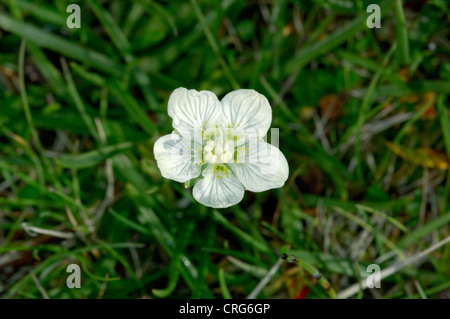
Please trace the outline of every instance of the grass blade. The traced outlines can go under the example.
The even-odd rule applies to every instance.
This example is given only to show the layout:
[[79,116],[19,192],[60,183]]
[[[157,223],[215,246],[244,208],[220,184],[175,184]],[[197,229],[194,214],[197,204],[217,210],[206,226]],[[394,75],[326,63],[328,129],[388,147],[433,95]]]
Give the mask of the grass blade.
[[121,75],[121,68],[106,56],[102,54],[80,46],[60,37],[44,31],[26,23],[14,19],[0,12],[0,27],[8,31],[28,39],[32,42],[40,46],[62,54],[66,56],[86,63],[107,73],[117,75]]
[[400,65],[409,65],[410,61],[409,48],[408,32],[407,30],[406,21],[403,9],[402,0],[395,0],[396,23],[397,35],[397,59]]
[[72,155],[63,155],[55,159],[56,164],[62,167],[76,169],[86,168],[94,166],[104,161],[108,158],[114,155],[122,152],[129,149],[134,146],[134,142],[124,142],[119,144],[102,147],[98,149],[84,153],[80,154]]

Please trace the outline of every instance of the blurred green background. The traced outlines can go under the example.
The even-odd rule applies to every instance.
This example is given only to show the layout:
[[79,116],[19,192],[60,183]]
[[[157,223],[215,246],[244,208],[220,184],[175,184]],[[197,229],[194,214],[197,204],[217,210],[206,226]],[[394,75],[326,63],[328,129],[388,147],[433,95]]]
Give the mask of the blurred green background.
[[[56,1],[0,0],[0,298],[326,298],[450,298],[450,245],[433,246],[450,236],[450,178],[449,171],[450,137],[449,103],[450,85],[450,10],[447,0],[393,1],[285,1],[281,0],[173,1]],[[265,95],[273,106],[273,127],[280,127],[280,148],[289,162],[291,176],[283,188],[257,193],[247,192],[241,204],[219,211],[200,206],[184,185],[162,178],[152,154],[153,142],[173,130],[167,112],[167,99],[176,87],[213,91],[220,98],[236,88],[252,88]],[[391,270],[378,289],[360,289],[366,279],[370,263]],[[67,6],[73,2],[81,7],[81,29],[66,28]],[[369,29],[366,24],[368,4],[377,2],[381,8],[381,28]],[[66,286],[68,264],[81,265],[81,289],[70,289]],[[425,258],[403,267],[397,267],[405,258],[416,257],[431,246]],[[286,261],[279,258],[282,253],[290,255]]]

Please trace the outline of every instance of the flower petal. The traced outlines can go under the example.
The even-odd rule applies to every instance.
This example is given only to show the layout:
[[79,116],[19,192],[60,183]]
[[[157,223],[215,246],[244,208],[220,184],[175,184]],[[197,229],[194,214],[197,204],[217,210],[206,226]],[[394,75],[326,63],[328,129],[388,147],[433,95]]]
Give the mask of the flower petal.
[[176,88],[170,96],[168,103],[168,114],[173,120],[172,126],[179,131],[181,135],[192,140],[195,131],[199,131],[206,129],[206,126],[213,126],[219,122],[222,116],[221,105],[216,95],[209,91],[204,91],[188,90],[185,88]]
[[247,144],[248,152],[247,156],[238,156],[238,163],[229,164],[229,166],[246,189],[253,192],[261,192],[270,189],[282,187],[287,179],[289,174],[289,169],[287,161],[285,157],[279,149],[269,143],[263,142],[255,142],[248,145]]
[[259,133],[260,139],[266,135],[272,120],[272,110],[267,98],[263,95],[253,90],[245,89],[240,89],[229,93],[221,100],[225,121],[225,125],[234,128],[237,135],[240,131],[245,133],[252,129],[255,133]]
[[199,176],[201,171],[201,147],[195,145],[192,151],[190,141],[175,133],[174,133],[160,137],[156,142],[155,141],[153,152],[159,168],[163,177],[183,183],[191,179]]
[[237,178],[233,174],[230,170],[226,171],[217,172],[213,165],[209,165],[203,172],[204,178],[196,183],[193,189],[193,196],[197,201],[206,206],[214,208],[225,208],[236,204],[240,202],[244,195],[244,188]]

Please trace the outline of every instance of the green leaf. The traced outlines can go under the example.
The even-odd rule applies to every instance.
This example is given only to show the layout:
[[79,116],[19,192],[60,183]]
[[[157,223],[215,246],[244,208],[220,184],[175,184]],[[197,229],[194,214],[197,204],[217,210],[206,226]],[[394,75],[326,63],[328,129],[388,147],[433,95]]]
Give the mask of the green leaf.
[[400,65],[408,65],[410,62],[409,45],[408,34],[405,17],[403,9],[402,0],[395,0],[396,23],[397,33],[397,58]]
[[92,50],[73,43],[63,38],[42,30],[31,25],[12,18],[0,12],[0,27],[10,32],[26,38],[30,41],[40,46],[62,54],[66,56],[86,63],[107,73],[118,75],[122,74],[121,68],[106,56]]
[[130,142],[124,142],[119,144],[108,146],[102,147],[98,149],[84,153],[80,154],[72,155],[63,155],[55,159],[57,165],[67,168],[78,169],[91,167],[96,165],[102,162],[108,158],[114,155],[122,152],[131,148],[136,143]]

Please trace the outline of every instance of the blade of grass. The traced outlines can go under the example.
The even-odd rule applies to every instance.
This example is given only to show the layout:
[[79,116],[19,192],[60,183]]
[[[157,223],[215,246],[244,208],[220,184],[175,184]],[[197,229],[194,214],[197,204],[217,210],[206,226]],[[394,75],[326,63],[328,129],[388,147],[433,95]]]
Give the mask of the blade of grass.
[[94,166],[102,162],[108,158],[114,155],[125,151],[129,149],[136,144],[133,142],[124,142],[119,144],[102,147],[95,150],[80,154],[70,155],[66,154],[56,158],[55,159],[56,164],[62,167],[76,169],[86,168]]
[[[20,94],[27,124],[29,128],[31,135],[33,141],[40,154],[43,154],[43,147],[39,138],[36,128],[35,128],[26,92],[25,82],[24,75],[24,64],[25,58],[26,40],[27,39],[23,38],[21,44],[19,52],[19,63],[18,61],[19,69],[19,80]],[[37,171],[39,175],[39,179],[42,185],[44,183],[43,170],[40,160],[37,160],[36,163],[38,167]]]
[[111,39],[114,44],[126,61],[129,62],[133,59],[129,43],[127,39],[120,28],[115,22],[113,18],[97,1],[88,0],[89,5],[90,5],[99,21],[103,26],[106,32]]
[[255,264],[259,266],[264,266],[265,264],[261,259],[257,258],[256,257],[245,252],[240,251],[231,249],[225,249],[209,247],[204,247],[203,250],[205,250],[215,254],[219,254],[227,256],[231,256],[241,260],[243,260],[249,263]]
[[252,291],[248,296],[247,299],[255,299],[264,288],[270,281],[277,272],[283,262],[283,261],[280,257],[265,276]]
[[112,256],[123,265],[123,266],[128,272],[136,284],[140,289],[143,294],[144,292],[144,288],[141,282],[137,276],[136,273],[126,259],[119,253],[117,251],[110,243],[102,242],[104,241],[99,240],[99,244],[107,250],[110,254]]
[[83,102],[77,90],[71,74],[68,66],[65,59],[61,57],[61,63],[63,70],[64,75],[67,83],[69,92],[73,100],[89,131],[91,135],[98,144],[101,145],[100,138],[96,129],[93,121],[87,113]]
[[[61,261],[65,258],[73,256],[74,254],[83,253],[91,251],[95,249],[105,249],[105,247],[97,244],[98,245],[91,245],[85,246],[60,253],[53,255],[49,257],[44,260],[34,268],[34,273],[37,274],[48,267],[51,264],[58,261]],[[31,279],[30,275],[26,275],[16,282],[7,293],[6,296],[10,298],[14,297],[24,285],[25,286]],[[142,244],[132,243],[112,243],[109,247],[118,248],[124,248],[135,247],[142,248]],[[32,249],[36,249],[39,247],[28,247],[20,246],[19,249],[21,248],[27,250]]]
[[382,62],[380,67],[372,79],[370,83],[367,91],[359,111],[356,123],[354,127],[355,133],[354,156],[357,162],[356,171],[357,175],[361,180],[363,177],[363,173],[361,159],[361,130],[363,125],[365,121],[365,118],[372,103],[374,99],[374,91],[377,84],[387,64],[390,59],[392,54],[395,52],[396,44],[394,43],[388,52],[385,56]]
[[127,218],[120,214],[119,214],[111,208],[110,207],[109,211],[114,217],[123,223],[123,224],[128,226],[136,231],[145,235],[150,235],[152,234],[151,231],[139,224]]
[[[407,266],[413,264],[418,261],[424,258],[429,254],[434,251],[447,244],[450,243],[450,236],[446,238],[431,246],[425,250],[405,260],[400,261],[382,270],[379,279],[380,281],[396,273]],[[339,291],[338,298],[343,299],[348,298],[352,296],[357,293],[360,289],[359,285],[358,283],[351,286],[340,292]],[[362,281],[362,288],[365,289],[368,287],[366,281]]]
[[66,26],[66,18],[58,12],[54,11],[47,6],[43,4],[39,4],[27,1],[21,0],[15,0],[17,7],[47,22],[58,25],[64,27]]
[[[196,283],[195,289],[192,294],[192,299],[201,299],[206,298],[208,289],[205,287],[208,287],[207,281],[207,277],[210,270],[210,252],[206,250],[201,250],[199,257],[198,273],[198,277]],[[202,238],[205,246],[210,246],[213,244],[215,237],[216,224],[212,222],[203,234]]]
[[339,213],[356,223],[365,229],[366,229],[375,235],[378,235],[382,242],[388,247],[395,252],[396,252],[399,257],[403,259],[406,257],[399,247],[396,245],[386,237],[380,233],[377,229],[362,219],[343,209],[336,206],[335,205],[334,210]]
[[73,43],[63,38],[41,30],[29,24],[11,18],[5,14],[0,13],[0,27],[10,32],[26,38],[39,46],[46,48],[64,55],[86,63],[107,73],[115,75],[121,75],[121,68],[106,56],[102,54]]
[[[316,252],[312,252],[304,250],[291,250],[289,253],[308,263],[313,264],[320,268],[324,271],[328,271],[332,273],[341,274],[347,276],[355,276],[354,266],[353,260],[337,257],[327,253]],[[360,269],[365,269],[367,265],[365,262],[358,262]]]
[[[134,185],[129,184],[126,188],[128,193],[135,203],[139,212],[140,212],[145,220],[144,222],[149,224],[153,233],[155,236],[158,242],[164,249],[170,257],[173,257],[176,244],[173,236],[164,226],[159,218],[149,206],[149,202],[142,195]],[[187,285],[193,290],[195,289],[195,281],[198,276],[198,271],[189,258],[184,254],[180,256],[182,263],[181,273]]]
[[[396,135],[392,143],[400,146],[400,143],[403,138],[407,133],[414,123],[419,120],[422,116],[436,100],[433,98],[426,102],[416,113],[415,113],[413,117],[408,120],[402,127]],[[386,152],[381,160],[380,164],[377,171],[375,175],[375,180],[380,180],[387,168],[390,161],[392,155],[392,151],[389,152]]]
[[430,234],[435,230],[442,228],[450,223],[450,212],[448,212],[434,219],[406,235],[397,241],[397,247],[401,248],[405,248],[412,244],[421,242],[420,239]]
[[37,66],[42,74],[49,83],[49,86],[54,90],[57,95],[62,96],[68,91],[64,83],[61,75],[57,69],[48,59],[42,50],[34,43],[31,42],[27,44],[28,50]]
[[152,292],[154,295],[160,298],[165,298],[171,295],[174,291],[177,285],[179,277],[181,265],[181,258],[186,248],[190,241],[191,236],[195,227],[195,223],[189,222],[180,232],[179,238],[177,238],[177,246],[174,251],[173,256],[171,259],[169,269],[169,279],[167,287],[163,289],[153,289]]
[[415,277],[414,279],[414,283],[421,298],[422,299],[428,299],[418,280]]
[[216,210],[213,210],[213,217],[215,221],[231,232],[244,242],[255,248],[262,252],[269,254],[273,254],[270,248],[262,244],[258,241],[246,233],[241,230],[230,222],[220,213]]
[[100,75],[93,72],[90,72],[86,70],[78,64],[74,62],[69,63],[70,67],[74,72],[85,80],[95,85],[100,87],[104,87],[106,84],[106,79],[101,76]]
[[224,270],[221,268],[219,268],[218,275],[218,279],[222,294],[223,298],[226,299],[232,299],[232,297],[229,291],[228,287],[226,283]]
[[158,14],[156,15],[160,20],[171,28],[174,36],[178,36],[178,31],[174,18],[173,18],[168,10],[166,10],[164,6],[152,0],[138,0],[146,6],[143,7],[153,14],[156,12]]
[[80,260],[83,271],[91,278],[98,281],[105,282],[116,281],[122,279],[118,277],[111,278],[103,277],[101,277],[96,275],[92,273],[89,269],[87,265],[89,262],[88,260],[81,255],[77,254],[79,255],[75,255],[78,260]]
[[133,119],[141,126],[143,130],[151,136],[158,132],[157,131],[155,124],[151,121],[147,115],[141,108],[134,98],[127,92],[115,81],[111,85],[109,88],[113,95],[117,97],[123,107],[132,119]]
[[321,273],[317,268],[301,259],[300,259],[293,255],[283,254],[281,258],[285,259],[287,262],[296,264],[298,266],[302,269],[306,270],[310,275],[314,277],[314,279],[318,281],[318,282],[325,290],[328,294],[331,299],[336,299],[337,297],[335,290],[334,290],[329,282]]
[[[448,108],[444,107],[444,102],[446,97],[442,94],[438,97],[436,106],[439,116],[442,131],[444,139],[445,147],[447,155],[450,159],[450,121],[448,113]],[[444,212],[446,212],[449,206],[450,194],[450,170],[448,170],[447,175],[447,179],[444,191],[442,210]]]
[[[320,56],[328,52],[330,52],[336,47],[340,45],[352,37],[366,27],[365,21],[367,13],[356,18],[342,27],[338,29],[321,41],[315,43],[310,46],[303,49],[291,59],[287,61],[282,69],[282,75],[287,76],[292,73],[298,74],[303,67]],[[380,7],[387,11],[394,5],[394,1],[384,1],[380,3]]]
[[408,34],[405,17],[403,9],[402,0],[395,0],[396,25],[396,38],[398,46],[397,47],[397,59],[400,65],[409,65],[410,61],[409,48]]
[[398,228],[404,232],[408,232],[408,230],[404,225],[394,218],[379,210],[369,207],[359,204],[357,204],[355,205],[358,210],[360,210],[360,209],[370,213],[376,214],[382,217]]
[[198,4],[197,0],[191,0],[195,12],[201,24],[206,37],[211,47],[219,62],[226,77],[230,83],[233,89],[236,90],[240,88],[239,84],[234,77],[228,65],[222,55],[219,46],[211,32],[206,21],[205,17],[202,12]]
[[230,256],[228,256],[228,260],[237,267],[242,270],[250,274],[255,277],[260,278],[262,278],[267,275],[268,271],[266,268],[250,264],[249,264],[238,259]]

